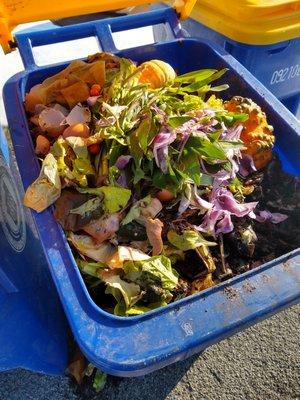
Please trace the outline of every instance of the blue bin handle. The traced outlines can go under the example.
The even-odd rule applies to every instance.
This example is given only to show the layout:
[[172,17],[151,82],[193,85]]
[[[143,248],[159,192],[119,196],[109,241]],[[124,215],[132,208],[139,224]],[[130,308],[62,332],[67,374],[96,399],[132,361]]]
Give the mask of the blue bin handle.
[[31,70],[40,68],[36,65],[33,53],[33,47],[46,45],[84,38],[96,36],[103,51],[114,52],[118,51],[115,45],[113,38],[112,33],[127,30],[160,24],[168,24],[170,28],[171,33],[174,38],[179,38],[184,36],[178,19],[175,10],[170,7],[164,8],[138,14],[100,20],[61,27],[56,27],[40,31],[35,30],[19,32],[15,34],[18,47],[25,69]]

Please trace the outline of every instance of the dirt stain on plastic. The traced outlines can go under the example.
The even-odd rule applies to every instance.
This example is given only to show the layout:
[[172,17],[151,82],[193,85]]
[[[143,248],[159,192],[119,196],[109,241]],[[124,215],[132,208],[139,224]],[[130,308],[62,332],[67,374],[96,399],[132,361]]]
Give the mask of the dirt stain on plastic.
[[287,270],[290,270],[290,263],[288,261],[284,261],[286,262],[283,262],[283,268]]
[[256,289],[255,286],[254,286],[249,282],[245,282],[242,287],[243,287],[243,288],[246,292],[251,293]]
[[267,284],[268,282],[269,284],[271,280],[272,280],[270,276],[266,274],[263,274],[262,277],[263,282]]
[[238,295],[238,291],[235,289],[231,287],[227,287],[223,290],[224,292],[224,293],[229,300],[233,300],[237,299]]

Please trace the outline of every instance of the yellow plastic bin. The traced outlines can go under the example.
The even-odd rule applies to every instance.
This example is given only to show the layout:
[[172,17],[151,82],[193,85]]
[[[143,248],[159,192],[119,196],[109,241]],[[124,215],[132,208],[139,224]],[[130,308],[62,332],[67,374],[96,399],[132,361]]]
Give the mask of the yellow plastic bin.
[[285,104],[288,109],[300,119],[300,0],[226,0],[220,1],[198,0],[188,20],[183,23],[183,27],[187,30],[190,36],[208,40],[223,47],[239,61]]

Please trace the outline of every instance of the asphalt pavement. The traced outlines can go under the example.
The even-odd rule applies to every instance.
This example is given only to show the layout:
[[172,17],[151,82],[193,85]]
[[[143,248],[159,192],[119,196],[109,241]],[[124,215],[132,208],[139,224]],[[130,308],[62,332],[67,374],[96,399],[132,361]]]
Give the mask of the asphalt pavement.
[[282,312],[265,321],[211,347],[202,354],[172,365],[141,378],[124,378],[108,377],[107,383],[103,391],[96,395],[90,388],[79,389],[68,376],[56,377],[37,374],[22,370],[7,372],[0,374],[0,400],[138,400],[287,400],[300,400],[300,354],[299,350],[300,334],[300,307],[299,305]]

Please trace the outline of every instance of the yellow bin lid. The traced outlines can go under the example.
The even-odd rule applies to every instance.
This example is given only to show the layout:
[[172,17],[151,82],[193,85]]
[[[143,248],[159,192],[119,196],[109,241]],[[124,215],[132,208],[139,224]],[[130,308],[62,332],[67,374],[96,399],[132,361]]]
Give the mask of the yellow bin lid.
[[236,41],[248,44],[257,45],[273,44],[283,41],[300,37],[300,0],[223,0],[219,1],[205,0],[197,0],[190,17],[210,28]]
[[[154,3],[160,0],[99,0],[71,0],[71,3],[67,0],[0,0],[0,42],[5,52],[10,51],[9,43],[12,39],[11,31],[19,24],[49,19],[56,19],[83,15],[100,12],[122,9],[148,3]],[[187,18],[197,0],[177,0],[174,4],[175,9],[182,19]]]

